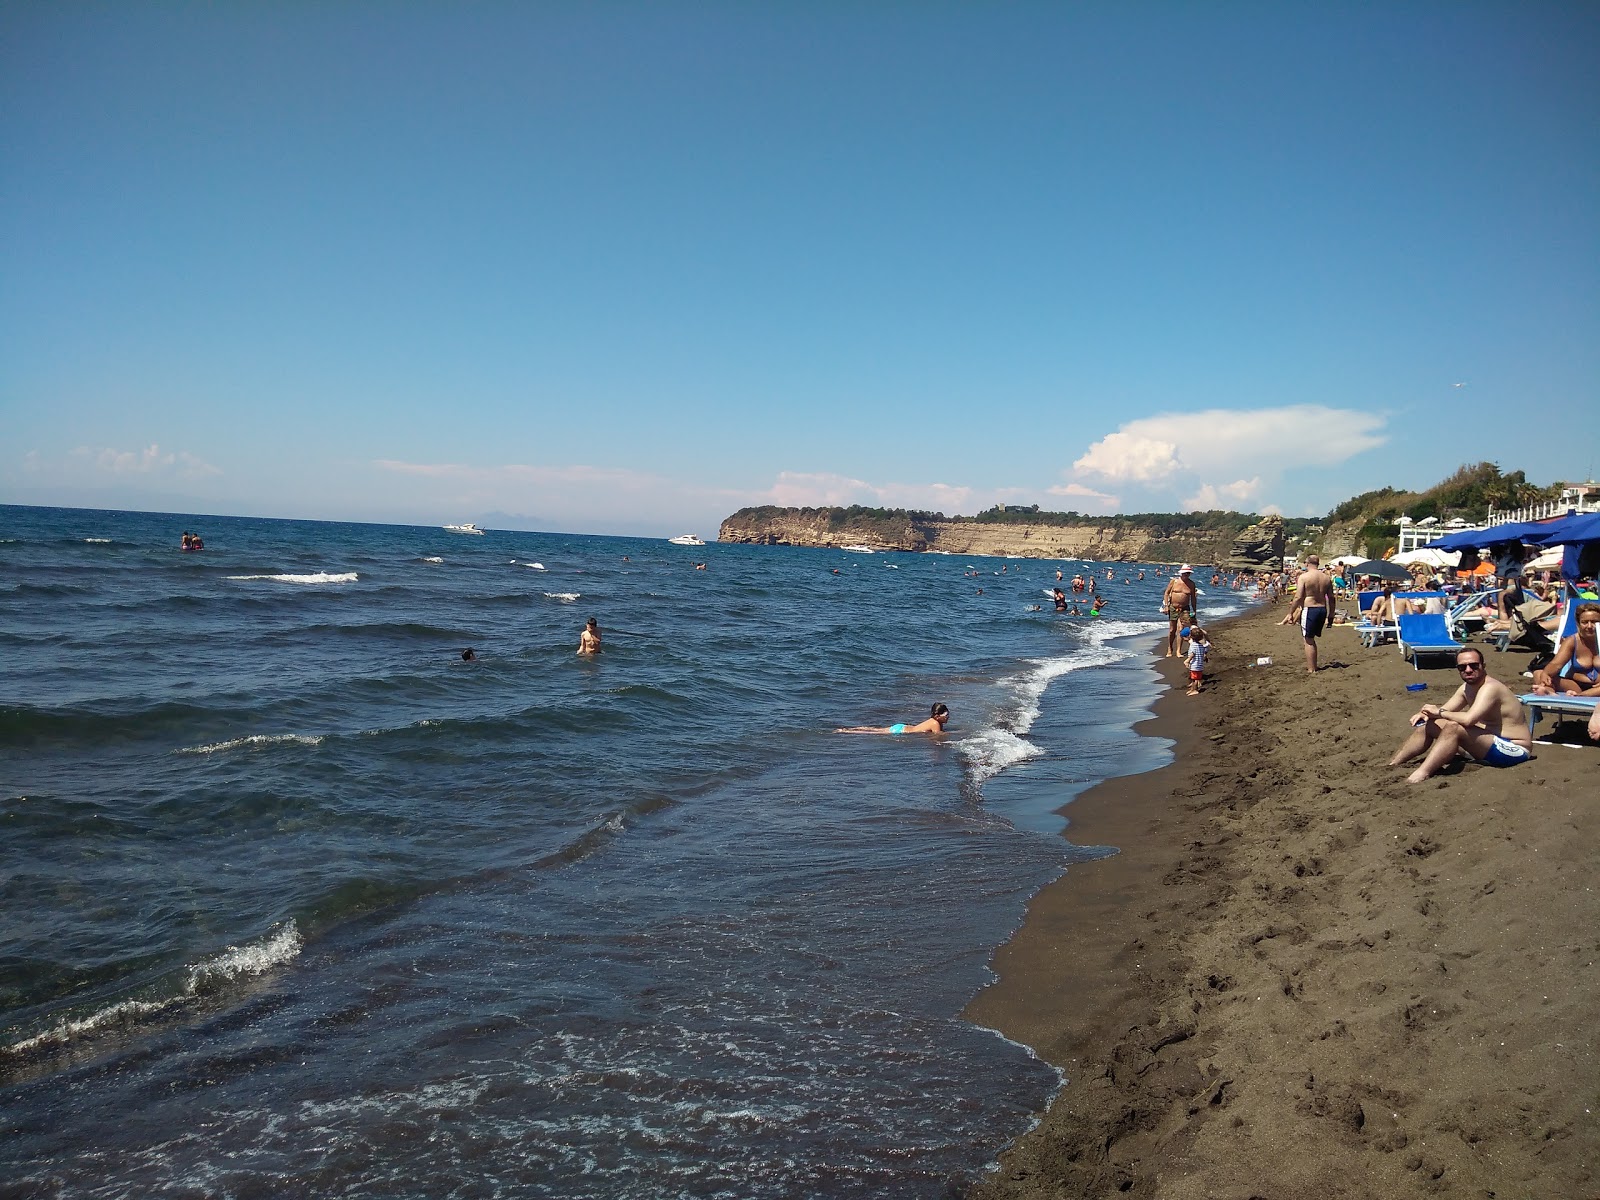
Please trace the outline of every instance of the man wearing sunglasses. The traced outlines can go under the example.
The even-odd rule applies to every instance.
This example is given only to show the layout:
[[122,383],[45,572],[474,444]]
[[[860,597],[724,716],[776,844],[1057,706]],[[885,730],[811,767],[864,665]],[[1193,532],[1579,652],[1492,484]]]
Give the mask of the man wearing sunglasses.
[[1504,684],[1487,675],[1482,652],[1474,645],[1457,651],[1457,669],[1464,682],[1442,706],[1424,705],[1411,718],[1412,731],[1389,762],[1392,767],[1422,756],[1424,761],[1408,776],[1408,782],[1419,783],[1429,778],[1462,753],[1477,762],[1496,767],[1509,767],[1530,758],[1531,736],[1520,702]]

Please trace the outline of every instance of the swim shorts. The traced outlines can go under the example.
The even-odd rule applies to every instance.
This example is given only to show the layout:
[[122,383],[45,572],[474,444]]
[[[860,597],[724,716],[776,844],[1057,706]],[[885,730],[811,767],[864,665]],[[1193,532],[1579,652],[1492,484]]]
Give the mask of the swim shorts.
[[1325,606],[1305,606],[1302,612],[1302,628],[1306,639],[1314,639],[1322,633],[1326,624],[1327,610]]
[[902,723],[896,723],[891,726],[889,730],[890,734],[899,735],[905,733],[905,725]]
[[1495,735],[1492,745],[1481,761],[1486,765],[1497,767],[1509,767],[1526,760],[1531,756],[1528,748]]
[[1196,682],[1203,680],[1203,672],[1198,670],[1189,670],[1189,676],[1190,680]]

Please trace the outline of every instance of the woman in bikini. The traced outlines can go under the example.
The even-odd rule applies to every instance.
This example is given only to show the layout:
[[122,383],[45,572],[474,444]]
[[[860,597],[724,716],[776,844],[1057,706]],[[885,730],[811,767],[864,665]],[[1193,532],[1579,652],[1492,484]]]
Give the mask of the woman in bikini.
[[837,733],[898,735],[907,734],[942,734],[949,719],[949,711],[947,705],[941,702],[932,705],[930,718],[918,724],[910,725],[899,723],[885,727],[871,727],[861,726],[836,729]]
[[[1534,673],[1534,693],[1542,695],[1569,694],[1584,696],[1600,696],[1600,625],[1600,604],[1586,602],[1577,608],[1575,634],[1564,639],[1551,660],[1544,668]],[[1563,673],[1570,663],[1570,669]]]

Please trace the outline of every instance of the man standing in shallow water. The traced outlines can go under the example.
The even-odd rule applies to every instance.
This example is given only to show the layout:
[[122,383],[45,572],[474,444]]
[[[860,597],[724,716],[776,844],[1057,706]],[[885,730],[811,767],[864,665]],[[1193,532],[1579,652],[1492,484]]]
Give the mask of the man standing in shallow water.
[[1411,720],[1413,731],[1389,761],[1392,767],[1425,754],[1423,762],[1406,780],[1416,784],[1430,778],[1460,753],[1487,765],[1507,768],[1530,758],[1531,734],[1520,702],[1503,683],[1487,675],[1483,654],[1477,646],[1468,646],[1457,652],[1457,669],[1464,679],[1461,687],[1441,706],[1423,705]]
[[1169,619],[1169,629],[1167,657],[1179,657],[1179,624],[1192,625],[1197,623],[1197,598],[1198,590],[1192,579],[1192,566],[1183,563],[1178,573],[1168,582],[1163,596],[1162,607]]

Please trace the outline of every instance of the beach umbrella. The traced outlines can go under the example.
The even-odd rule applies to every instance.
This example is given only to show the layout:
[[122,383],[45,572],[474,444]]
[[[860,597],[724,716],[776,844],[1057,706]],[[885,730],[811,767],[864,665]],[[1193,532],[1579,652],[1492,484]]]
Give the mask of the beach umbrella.
[[1401,565],[1409,567],[1419,563],[1433,569],[1457,566],[1459,561],[1460,554],[1426,549],[1418,549],[1394,555],[1389,561]]
[[1381,560],[1366,560],[1355,565],[1351,570],[1356,576],[1364,575],[1401,582],[1408,582],[1412,577],[1404,567]]
[[1487,561],[1481,561],[1467,573],[1476,576],[1484,576],[1494,574],[1496,569],[1494,563]]

